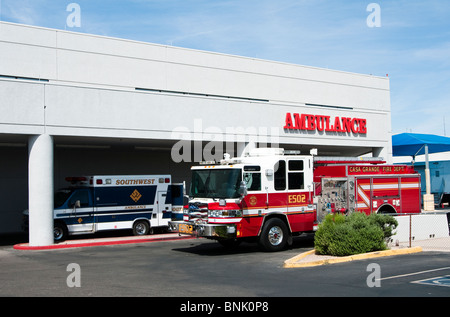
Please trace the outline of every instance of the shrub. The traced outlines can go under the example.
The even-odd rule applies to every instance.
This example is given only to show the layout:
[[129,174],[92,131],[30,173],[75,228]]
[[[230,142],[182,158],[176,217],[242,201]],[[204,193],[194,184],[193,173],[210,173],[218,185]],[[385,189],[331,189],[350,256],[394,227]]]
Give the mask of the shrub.
[[398,224],[397,220],[392,216],[381,214],[371,214],[368,218],[372,223],[376,224],[382,228],[384,235],[385,240],[389,240],[390,238],[393,234],[393,230],[397,228]]
[[315,235],[315,249],[318,254],[338,256],[344,256],[362,253],[384,250],[387,248],[386,241],[392,236],[392,231],[398,224],[394,217],[386,215],[374,214],[368,216],[363,213],[356,212],[346,216],[339,214],[328,214],[320,225]]

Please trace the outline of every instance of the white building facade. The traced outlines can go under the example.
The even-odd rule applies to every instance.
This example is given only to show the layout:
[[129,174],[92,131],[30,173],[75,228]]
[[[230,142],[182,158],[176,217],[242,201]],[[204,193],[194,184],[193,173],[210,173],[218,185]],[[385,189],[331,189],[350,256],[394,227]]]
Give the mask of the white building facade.
[[[0,233],[20,231],[21,211],[28,208],[47,225],[53,190],[64,186],[65,176],[101,174],[134,174],[171,173],[175,182],[189,181],[189,166],[200,160],[220,159],[225,151],[240,156],[253,146],[273,146],[300,150],[303,154],[316,147],[322,156],[355,156],[371,153],[390,162],[392,157],[389,79],[385,78],[180,48],[1,22],[0,27],[0,152],[0,187],[3,206],[0,210]],[[49,244],[48,228],[30,232],[30,243]]]

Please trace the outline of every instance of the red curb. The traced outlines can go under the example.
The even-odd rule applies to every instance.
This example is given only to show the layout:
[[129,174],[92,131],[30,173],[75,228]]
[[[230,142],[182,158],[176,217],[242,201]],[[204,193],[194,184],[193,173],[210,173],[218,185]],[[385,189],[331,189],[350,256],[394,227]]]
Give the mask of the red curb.
[[19,244],[14,245],[13,248],[17,250],[44,250],[61,249],[72,248],[87,247],[98,246],[117,245],[139,243],[152,242],[163,241],[184,240],[189,239],[193,239],[196,237],[188,236],[181,236],[177,237],[162,237],[143,239],[116,240],[103,241],[99,241],[80,243],[63,244],[59,244],[44,246],[31,246],[27,243]]

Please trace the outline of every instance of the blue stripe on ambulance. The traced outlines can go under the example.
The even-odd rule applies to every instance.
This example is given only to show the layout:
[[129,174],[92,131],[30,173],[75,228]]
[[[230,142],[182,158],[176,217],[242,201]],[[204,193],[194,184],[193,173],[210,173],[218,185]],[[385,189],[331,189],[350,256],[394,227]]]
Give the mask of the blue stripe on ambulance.
[[152,209],[146,209],[139,211],[135,211],[131,213],[110,213],[107,215],[96,215],[95,220],[96,223],[104,223],[118,221],[132,221],[136,219],[137,218],[144,218],[151,219],[152,215]]
[[57,217],[64,220],[67,225],[74,225],[82,223],[87,224],[95,222],[96,223],[101,223],[119,221],[132,221],[137,218],[146,218],[151,219],[153,210],[153,208],[146,208],[148,209],[133,210],[128,212],[125,210],[114,210],[104,211],[92,213],[77,213],[73,215],[62,214],[58,214]]

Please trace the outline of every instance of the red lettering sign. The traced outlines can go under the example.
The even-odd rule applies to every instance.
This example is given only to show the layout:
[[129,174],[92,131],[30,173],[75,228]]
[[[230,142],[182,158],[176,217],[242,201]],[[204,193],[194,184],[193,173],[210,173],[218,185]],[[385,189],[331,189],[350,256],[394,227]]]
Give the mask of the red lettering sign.
[[346,132],[356,134],[367,134],[366,119],[343,117],[335,117],[334,120],[329,116],[305,114],[291,113],[287,113],[286,116],[284,129],[293,130],[308,130],[312,131],[316,130],[320,132]]

